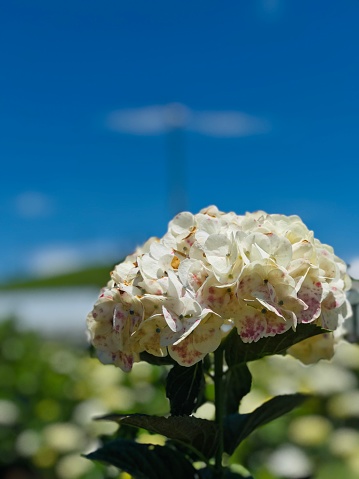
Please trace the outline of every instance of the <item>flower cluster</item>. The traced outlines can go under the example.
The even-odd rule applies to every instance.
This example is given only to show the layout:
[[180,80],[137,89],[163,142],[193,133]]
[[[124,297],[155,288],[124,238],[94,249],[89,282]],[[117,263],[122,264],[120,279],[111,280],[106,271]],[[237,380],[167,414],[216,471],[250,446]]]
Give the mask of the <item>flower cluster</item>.
[[350,308],[344,292],[351,287],[345,263],[335,255],[331,247],[320,242],[298,217],[267,213],[261,211],[240,216],[232,212],[224,214],[213,205],[194,215],[189,212],[181,212],[169,224],[168,231],[161,239],[151,238],[115,268],[87,320],[92,342],[102,362],[115,364],[125,371],[129,371],[134,361],[139,361],[141,351],[162,357],[168,354],[181,365],[190,366],[218,348],[224,336],[235,327],[244,343],[255,342],[264,337],[279,335],[301,323],[315,323],[326,330],[335,331],[348,315]]

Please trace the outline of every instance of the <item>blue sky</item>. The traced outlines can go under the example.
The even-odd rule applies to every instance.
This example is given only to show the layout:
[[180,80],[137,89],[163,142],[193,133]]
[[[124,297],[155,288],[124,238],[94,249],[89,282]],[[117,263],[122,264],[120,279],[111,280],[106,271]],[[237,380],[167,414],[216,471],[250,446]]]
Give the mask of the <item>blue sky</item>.
[[[210,204],[239,213],[261,209],[271,213],[299,214],[320,240],[333,245],[338,255],[359,266],[358,160],[359,156],[359,1],[316,0],[188,1],[109,0],[105,1],[14,0],[3,6],[0,18],[1,65],[0,86],[0,154],[2,169],[0,180],[0,280],[16,276],[50,274],[94,262],[115,261],[152,235],[162,236],[174,211],[169,198],[178,190],[186,193],[178,198],[177,206],[195,212]],[[182,130],[168,134],[170,106],[175,103]]]

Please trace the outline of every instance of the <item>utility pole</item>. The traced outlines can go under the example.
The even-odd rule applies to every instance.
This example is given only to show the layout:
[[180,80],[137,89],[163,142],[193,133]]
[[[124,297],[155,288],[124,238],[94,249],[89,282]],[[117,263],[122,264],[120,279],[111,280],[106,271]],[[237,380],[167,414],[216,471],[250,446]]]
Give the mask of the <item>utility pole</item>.
[[168,193],[168,208],[171,217],[188,208],[187,202],[186,183],[187,173],[188,175],[185,148],[185,128],[188,118],[188,111],[185,106],[177,103],[167,104],[165,112],[166,136],[167,177]]

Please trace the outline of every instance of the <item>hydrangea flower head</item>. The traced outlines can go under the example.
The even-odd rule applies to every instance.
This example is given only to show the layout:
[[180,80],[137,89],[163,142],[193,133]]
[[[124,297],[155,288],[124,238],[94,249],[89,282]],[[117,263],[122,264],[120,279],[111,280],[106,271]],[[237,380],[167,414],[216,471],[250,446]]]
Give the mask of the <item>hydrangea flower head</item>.
[[169,354],[180,365],[191,366],[219,347],[223,338],[235,327],[244,343],[255,342],[265,337],[280,335],[291,329],[295,330],[298,324],[315,324],[330,332],[336,330],[351,313],[345,292],[351,287],[345,263],[335,255],[331,247],[320,242],[298,217],[266,213],[262,211],[241,215],[221,212],[213,205],[194,215],[189,212],[180,213],[169,223],[168,230],[162,238],[151,238],[115,268],[87,320],[91,340],[102,362],[115,364],[125,371],[130,371],[134,362],[139,361],[142,351],[161,358]]

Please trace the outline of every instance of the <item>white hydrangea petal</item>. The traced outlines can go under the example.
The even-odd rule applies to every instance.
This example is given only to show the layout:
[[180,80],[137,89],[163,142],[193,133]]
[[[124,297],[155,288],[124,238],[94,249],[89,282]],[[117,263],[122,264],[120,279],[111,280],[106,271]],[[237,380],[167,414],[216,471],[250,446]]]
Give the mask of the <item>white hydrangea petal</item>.
[[171,254],[167,254],[163,256],[158,260],[157,260],[160,272],[161,272],[161,276],[168,274],[169,272],[173,270],[177,270],[180,263],[180,256],[178,256]]
[[334,258],[333,250],[326,245],[321,245],[316,248],[319,268],[322,270],[321,273],[322,277],[326,279],[339,279],[340,273],[338,266]]
[[292,245],[292,260],[300,259],[303,260],[307,260],[312,262],[316,259],[315,258],[316,251],[314,245],[309,241],[304,239]]
[[167,273],[168,277],[168,289],[167,293],[168,297],[179,298],[183,296],[184,294],[184,289],[183,285],[178,278],[176,274],[172,271],[168,271]]
[[153,258],[148,254],[144,254],[143,256],[138,257],[138,261],[139,269],[143,277],[154,279],[156,279],[161,276],[162,276],[162,271],[157,260]]
[[129,281],[133,280],[136,276],[138,271],[138,268],[134,262],[125,262],[115,266],[114,270],[112,271],[111,276],[114,282],[117,283],[121,283],[124,281]]
[[168,277],[164,277],[157,279],[148,278],[144,277],[141,282],[139,280],[138,287],[142,289],[136,294],[141,297],[143,294],[154,295],[162,295],[166,293],[168,289]]
[[[295,259],[290,262],[290,263],[287,268],[287,271],[290,276],[294,279],[295,279],[296,284],[298,284],[298,282],[302,282],[302,281],[308,273],[309,269],[313,268],[313,266],[308,260],[304,259]],[[297,290],[299,289],[298,287]]]
[[169,227],[172,233],[176,236],[186,236],[191,230],[195,224],[195,220],[193,214],[189,212],[182,212],[177,215],[170,223]]
[[287,351],[287,353],[299,360],[304,364],[309,365],[317,362],[321,359],[326,359],[328,360],[332,358],[334,354],[334,339],[332,333],[325,333],[308,338],[290,347]]
[[183,310],[182,312],[183,316],[187,317],[198,316],[201,314],[202,309],[199,303],[192,297],[188,296],[185,296],[180,300],[183,306]]
[[187,258],[182,261],[178,268],[178,276],[179,280],[186,289],[189,285],[189,273],[193,265],[197,263],[198,267],[201,268],[202,264],[200,261],[195,261],[191,259]]
[[220,211],[216,205],[210,205],[206,207],[201,209],[199,213],[200,214],[207,215],[211,217],[217,217],[223,215],[224,213]]
[[196,235],[196,239],[199,234],[199,233],[204,234],[205,234],[207,238],[209,236],[207,235],[216,234],[220,231],[220,222],[218,218],[204,214],[198,214],[196,218],[197,230]]
[[209,262],[215,268],[219,271],[228,271],[231,264],[235,261],[236,257],[236,248],[234,243],[229,238],[224,235],[218,234],[213,234],[208,237],[204,245],[204,251]]
[[134,333],[131,338],[134,351],[139,352],[146,351],[155,356],[162,357],[167,355],[167,350],[161,346],[161,334],[167,327],[165,320],[162,314],[157,314],[143,321],[138,329]]
[[206,320],[197,327],[193,333],[193,342],[195,349],[203,353],[208,354],[216,350],[219,346],[221,342],[222,338],[222,334],[220,328],[222,324],[222,320],[217,315],[211,314],[207,316]]
[[158,260],[162,257],[166,255],[171,254],[172,249],[167,247],[159,241],[154,241],[150,246],[150,254],[153,259]]
[[183,326],[181,321],[178,317],[177,315],[171,314],[163,305],[162,307],[163,315],[167,324],[171,330],[176,332],[182,330]]
[[161,240],[161,243],[167,248],[173,251],[174,250],[177,248],[177,240],[175,236],[169,231],[168,231]]

